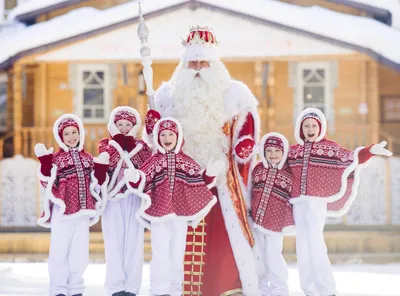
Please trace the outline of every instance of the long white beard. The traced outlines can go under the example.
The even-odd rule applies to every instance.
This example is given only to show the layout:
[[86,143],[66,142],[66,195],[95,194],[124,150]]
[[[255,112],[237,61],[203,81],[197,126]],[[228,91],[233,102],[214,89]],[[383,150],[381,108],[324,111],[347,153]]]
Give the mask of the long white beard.
[[[180,121],[183,127],[184,139],[185,143],[182,151],[184,151],[204,168],[212,162],[218,159],[226,161],[225,153],[228,151],[228,140],[223,131],[223,126],[228,119],[224,106],[224,91],[230,86],[230,76],[223,64],[219,63],[211,63],[211,67],[200,70],[199,72],[191,69],[185,69],[181,63],[178,67],[170,81],[171,90],[170,94],[173,100],[173,116]],[[194,77],[198,72],[201,77]]]

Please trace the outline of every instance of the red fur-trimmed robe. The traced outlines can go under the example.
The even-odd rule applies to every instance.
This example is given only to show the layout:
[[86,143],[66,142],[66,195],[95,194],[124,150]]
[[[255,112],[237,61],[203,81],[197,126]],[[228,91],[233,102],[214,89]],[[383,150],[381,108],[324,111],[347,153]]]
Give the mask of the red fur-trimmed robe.
[[[187,247],[185,259],[185,269],[184,292],[191,292],[196,295],[216,296],[224,293],[228,295],[241,291],[246,295],[251,296],[260,295],[256,260],[253,254],[253,246],[254,242],[251,230],[248,223],[247,210],[250,206],[248,198],[245,194],[247,190],[246,185],[251,172],[253,153],[247,159],[239,160],[234,154],[234,147],[243,139],[248,137],[258,141],[259,131],[259,117],[257,111],[257,100],[243,83],[236,81],[232,81],[230,86],[224,94],[226,117],[230,118],[221,128],[229,141],[229,149],[226,155],[229,166],[226,176],[226,182],[218,183],[214,194],[218,197],[218,201],[204,220],[195,230],[189,227],[187,239]],[[170,90],[169,83],[164,83],[155,95],[156,110],[160,112],[162,117],[173,115],[173,102],[170,96]],[[197,156],[192,155],[195,161]]]

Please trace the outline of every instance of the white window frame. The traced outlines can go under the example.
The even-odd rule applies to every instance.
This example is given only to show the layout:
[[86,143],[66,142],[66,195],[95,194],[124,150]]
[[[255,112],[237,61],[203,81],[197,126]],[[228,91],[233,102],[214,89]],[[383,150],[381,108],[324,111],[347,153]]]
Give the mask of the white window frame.
[[332,62],[326,61],[322,62],[297,62],[295,69],[295,81],[294,85],[293,85],[295,89],[294,94],[294,109],[293,118],[294,123],[299,113],[305,108],[303,90],[304,92],[304,87],[303,70],[312,69],[310,70],[323,69],[325,74],[324,93],[324,112],[328,125],[328,130],[331,134],[334,133],[334,89],[336,86],[336,77],[332,77],[336,74],[336,69],[333,69],[333,65]]
[[[7,109],[6,112],[4,114],[0,113],[0,131],[6,131],[7,129]],[[8,83],[8,78],[7,74],[0,74],[0,83],[6,83],[6,86]],[[1,119],[5,119],[5,125],[1,125]],[[6,95],[6,107],[7,105],[7,93]]]
[[[104,123],[108,122],[108,118],[110,113],[110,109],[112,101],[112,95],[111,78],[109,66],[105,64],[77,64],[76,98],[76,102],[75,113],[78,114],[84,123]],[[83,91],[84,87],[83,80],[83,73],[86,71],[92,71],[90,72],[100,71],[104,72],[104,82],[105,80],[104,89],[104,114],[103,118],[93,118],[89,119],[84,117],[84,104]]]

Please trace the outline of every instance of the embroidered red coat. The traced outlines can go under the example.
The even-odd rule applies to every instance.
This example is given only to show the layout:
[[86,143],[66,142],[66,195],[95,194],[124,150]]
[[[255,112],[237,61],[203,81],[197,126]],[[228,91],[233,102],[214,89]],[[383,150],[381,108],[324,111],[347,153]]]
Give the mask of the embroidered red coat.
[[[62,149],[53,154],[51,174],[48,178],[39,173],[42,189],[44,196],[44,210],[37,223],[44,227],[50,227],[52,215],[52,210],[55,204],[60,207],[60,214],[63,219],[70,219],[81,216],[88,216],[90,219],[90,225],[94,224],[99,220],[101,200],[92,195],[90,186],[92,180],[91,176],[93,169],[93,156],[83,150],[84,133],[81,121],[77,118],[79,124],[80,138],[80,145],[76,148],[68,148],[56,134],[56,140]],[[61,116],[60,119],[56,121],[55,126],[64,118]]]
[[287,140],[282,135],[275,133],[271,133],[264,136],[260,142],[260,147],[264,147],[265,141],[271,136],[280,137],[284,144],[284,149],[286,150],[280,163],[273,167],[267,160],[265,156],[265,149],[261,149],[260,154],[261,162],[258,163],[253,170],[251,180],[251,214],[253,221],[253,225],[256,229],[265,234],[285,234],[294,231],[294,225],[292,207],[289,201],[292,189],[292,175],[290,169],[286,163],[286,158],[289,147]]
[[[325,139],[326,125],[326,120],[322,112],[316,109],[311,109],[321,118],[321,133],[315,142],[305,142],[300,137],[300,123],[296,124],[295,133],[296,138],[299,144],[293,145],[290,149],[288,156],[288,163],[292,172],[293,178],[293,188],[290,202],[293,204],[305,200],[316,199],[325,200],[328,204],[328,216],[340,216],[345,214],[349,209],[357,194],[359,182],[359,175],[360,165],[366,161],[368,152],[364,147],[359,147],[354,151],[350,151],[342,147],[338,143]],[[299,117],[300,118],[304,116],[308,109],[305,109]]]
[[[179,122],[172,118],[167,117],[160,120],[156,125],[153,133],[155,146],[158,151],[141,167],[141,179],[137,189],[132,187],[128,182],[128,187],[134,192],[141,191],[139,195],[144,200],[140,209],[139,214],[144,224],[150,228],[149,222],[155,222],[164,220],[175,217],[187,222],[191,226],[196,226],[208,213],[216,202],[216,198],[209,189],[203,177],[203,170],[194,160],[185,154],[181,149],[183,142],[182,133],[182,129]],[[179,128],[178,139],[176,147],[170,152],[166,152],[158,142],[158,133],[157,129],[160,123],[165,120],[172,120],[176,122]]]

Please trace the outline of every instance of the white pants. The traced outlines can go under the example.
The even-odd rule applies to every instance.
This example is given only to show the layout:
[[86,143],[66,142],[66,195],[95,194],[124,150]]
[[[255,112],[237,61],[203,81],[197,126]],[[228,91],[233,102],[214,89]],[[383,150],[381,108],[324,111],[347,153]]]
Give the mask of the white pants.
[[62,219],[58,218],[59,208],[54,206],[52,214],[50,248],[48,262],[48,267],[50,283],[50,296],[61,294],[72,295],[83,293],[85,287],[83,276],[89,262],[89,218],[84,216],[70,219]]
[[134,195],[130,195],[122,199],[115,201],[109,201],[102,215],[102,227],[105,251],[106,267],[106,272],[105,287],[110,295],[117,292],[124,291],[139,294],[141,286],[142,276],[144,245],[144,228],[136,219],[135,215],[140,206],[140,198]]
[[316,295],[325,296],[335,294],[336,286],[324,238],[323,233],[327,211],[327,204],[319,200],[310,200],[296,203],[293,208],[294,217],[296,228],[296,250],[300,281],[301,288],[306,295]]
[[266,235],[256,230],[256,239],[260,246],[262,254],[262,259],[264,266],[265,274],[261,278],[260,288],[263,295],[267,295],[274,296],[278,295],[283,296],[289,296],[289,290],[287,282],[288,280],[288,268],[285,260],[282,255],[283,247],[283,235]]
[[169,294],[172,296],[178,296],[182,295],[182,288],[184,277],[184,255],[186,246],[187,224],[186,222],[177,220],[173,218],[167,221],[156,223],[151,223],[151,237],[152,257],[150,269],[150,277],[151,295],[158,295]]

